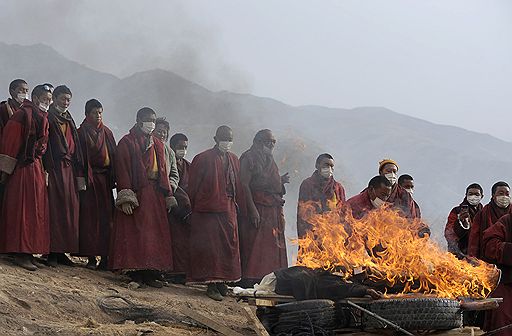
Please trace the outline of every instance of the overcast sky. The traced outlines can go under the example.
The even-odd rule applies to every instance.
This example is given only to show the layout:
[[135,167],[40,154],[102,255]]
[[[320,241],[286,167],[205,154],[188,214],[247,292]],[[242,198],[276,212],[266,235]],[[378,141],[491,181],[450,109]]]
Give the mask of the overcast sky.
[[96,69],[125,77],[134,72],[158,67],[174,71],[211,89],[220,90],[224,89],[271,97],[293,105],[315,104],[334,107],[383,106],[401,113],[444,124],[454,125],[490,134],[512,142],[512,2],[507,0],[446,0],[432,1],[418,0],[354,1],[258,0],[251,1],[229,0],[167,0],[153,1],[121,0],[110,1],[28,0],[3,0],[0,11],[0,40],[8,43],[31,44],[40,42],[50,45],[65,56]]

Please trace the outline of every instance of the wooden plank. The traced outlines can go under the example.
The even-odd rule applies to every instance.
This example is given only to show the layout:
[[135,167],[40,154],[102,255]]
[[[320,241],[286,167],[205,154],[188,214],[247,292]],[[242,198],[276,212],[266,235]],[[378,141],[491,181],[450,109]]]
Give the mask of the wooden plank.
[[243,336],[243,335],[225,326],[210,318],[203,315],[188,307],[181,308],[181,312],[185,315],[206,326],[226,336]]
[[247,318],[248,322],[252,325],[254,330],[258,336],[270,336],[269,334],[265,328],[255,314],[251,308],[247,306],[242,306],[243,309]]

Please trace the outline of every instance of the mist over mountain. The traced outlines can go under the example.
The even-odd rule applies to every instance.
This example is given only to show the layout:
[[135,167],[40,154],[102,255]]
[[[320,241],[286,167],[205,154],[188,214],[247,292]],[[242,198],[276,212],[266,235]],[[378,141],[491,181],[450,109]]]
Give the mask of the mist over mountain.
[[314,160],[318,154],[329,151],[336,159],[335,177],[344,184],[349,197],[361,191],[371,177],[377,174],[379,159],[392,158],[398,161],[400,168],[399,173],[407,173],[415,177],[416,187],[415,199],[421,207],[424,218],[431,225],[435,239],[442,241],[445,222],[450,209],[462,200],[466,186],[474,181],[483,185],[487,203],[491,185],[498,180],[512,181],[512,156],[501,155],[512,152],[512,144],[490,136],[455,127],[439,125],[397,113],[382,107],[361,107],[353,109],[330,108],[318,106],[291,106],[273,99],[228,92],[213,92],[171,72],[156,69],[137,73],[125,78],[121,78],[94,70],[65,58],[48,46],[42,45],[23,46],[0,43],[0,88],[2,97],[7,97],[9,83],[15,78],[25,78],[31,88],[37,84],[48,82],[54,85],[67,84],[74,94],[70,109],[78,125],[83,119],[85,101],[92,98],[98,98],[104,106],[104,121],[113,130],[118,140],[133,126],[137,109],[148,105],[171,123],[171,133],[183,132],[189,136],[190,144],[188,158],[213,145],[213,137],[216,127],[225,123],[233,128],[235,136],[234,152],[239,155],[249,147],[256,131],[267,127],[274,131],[278,140],[275,156],[282,173],[290,172],[291,180],[286,197],[287,237],[295,237],[295,216],[298,188],[302,180],[314,172]]

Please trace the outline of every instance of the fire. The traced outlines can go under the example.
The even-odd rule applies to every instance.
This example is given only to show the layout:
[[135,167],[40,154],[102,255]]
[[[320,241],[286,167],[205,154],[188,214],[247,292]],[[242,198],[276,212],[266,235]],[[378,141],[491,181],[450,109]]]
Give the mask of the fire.
[[354,219],[349,211],[339,209],[322,214],[316,214],[314,204],[310,203],[301,206],[303,210],[301,214],[313,227],[306,237],[298,240],[299,250],[297,265],[324,269],[340,273],[347,279],[362,269],[366,272],[370,280],[377,282],[386,282],[388,288],[400,284],[404,286],[402,293],[423,293],[445,298],[460,298],[464,297],[479,298],[486,298],[496,286],[499,278],[499,270],[492,265],[480,261],[477,266],[459,258],[443,250],[432,240],[426,237],[421,239],[417,234],[421,221],[409,221],[399,215],[396,211],[386,208],[374,210],[361,220]]

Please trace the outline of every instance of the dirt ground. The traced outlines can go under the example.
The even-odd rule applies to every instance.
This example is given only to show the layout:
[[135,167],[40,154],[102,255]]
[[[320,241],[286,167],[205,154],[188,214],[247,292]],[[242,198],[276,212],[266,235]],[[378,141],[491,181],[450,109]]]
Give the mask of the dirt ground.
[[[60,266],[56,268],[46,267],[35,272],[30,272],[14,266],[7,257],[0,257],[0,335],[121,335],[126,336],[151,335],[216,335],[216,332],[199,325],[181,313],[181,309],[187,306],[199,313],[215,320],[244,335],[255,335],[242,312],[242,306],[231,297],[225,298],[224,302],[216,302],[206,297],[204,288],[171,284],[161,289],[149,288],[129,289],[127,277],[109,272],[92,271],[83,267],[72,267]],[[115,294],[127,298],[139,304],[154,307],[166,315],[172,317],[172,322],[146,322],[137,324],[132,321],[124,321],[119,324],[120,317],[103,312],[99,307],[97,301],[103,297]]]

